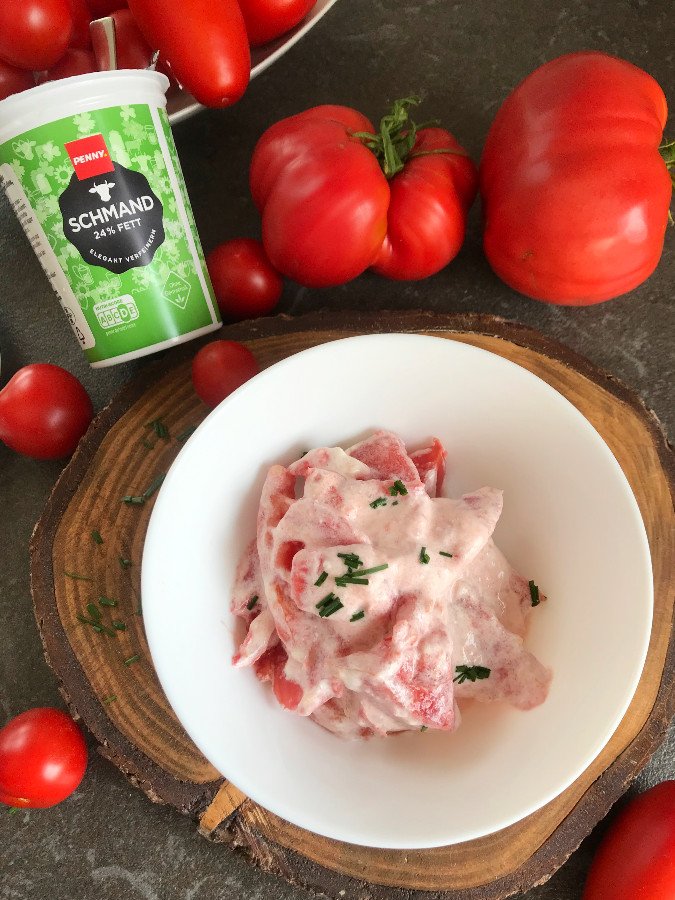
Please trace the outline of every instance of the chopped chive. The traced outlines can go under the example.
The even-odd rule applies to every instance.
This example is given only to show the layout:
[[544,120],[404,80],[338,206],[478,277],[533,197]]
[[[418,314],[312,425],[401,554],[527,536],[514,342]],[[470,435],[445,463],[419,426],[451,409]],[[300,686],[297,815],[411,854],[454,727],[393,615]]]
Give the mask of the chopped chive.
[[150,441],[146,438],[144,438],[146,437],[142,438],[141,443],[145,448],[150,449],[154,449],[155,444]]
[[140,655],[136,654],[124,660],[124,664],[125,666],[129,666],[140,660]]
[[389,567],[389,564],[382,564],[368,569],[360,570],[356,571],[350,574],[350,577],[362,577],[377,573],[386,569]]
[[138,616],[143,616],[141,601],[140,597],[134,614]]
[[17,812],[18,812],[20,808],[18,807],[9,807],[8,810],[8,815],[13,815]]
[[531,605],[533,608],[540,604],[540,596],[538,587],[532,579],[528,583],[530,593]]
[[99,545],[103,544],[104,542],[103,538],[98,530],[92,530],[91,533],[91,537],[94,542]]
[[331,592],[315,605],[319,612],[319,617],[329,617],[343,607],[341,600],[333,593]]
[[93,603],[89,603],[86,607],[87,611],[92,619],[99,623],[101,617],[101,613],[97,606]]
[[151,428],[157,436],[157,437],[168,441],[170,437],[169,431],[164,422],[160,419],[157,419],[150,422],[146,423],[146,428]]
[[360,610],[352,615],[349,620],[350,622],[354,622],[364,618],[365,614],[364,610]]
[[197,429],[197,426],[193,425],[188,427],[176,437],[175,441],[182,443],[186,441]]
[[75,580],[80,580],[92,582],[95,580],[92,577],[84,576],[66,571],[64,571],[64,575]]
[[330,592],[315,605],[316,608],[319,609],[333,602],[338,599],[334,593]]
[[347,567],[351,569],[354,569],[363,564],[361,560],[357,554],[351,553],[337,553],[337,556],[342,559]]
[[402,495],[407,495],[408,491],[407,489],[401,480],[396,480],[389,489],[389,493],[391,496]]
[[113,694],[114,695],[110,695],[102,700],[103,703],[107,705],[108,704],[112,703],[113,701],[117,700],[117,695]]
[[84,616],[78,614],[76,617],[78,621],[91,627],[98,633],[104,633],[109,636],[115,636],[115,631],[101,624],[100,623],[100,619],[96,620],[88,619]]
[[161,486],[166,476],[166,472],[156,477],[142,496],[146,500],[150,499],[153,495]]
[[247,604],[246,607],[249,611],[253,609],[257,603],[259,599],[258,595],[253,595],[250,599]]
[[121,631],[125,631],[126,629],[126,624],[123,622],[119,620],[113,620],[112,625],[115,630]]
[[392,502],[392,506],[398,505],[399,501],[397,500],[396,500]]
[[322,572],[317,579],[314,584],[314,586],[319,587],[326,581],[328,577],[328,573],[326,571],[322,571]]
[[387,501],[385,497],[379,497],[368,504],[373,509],[386,505]]
[[455,667],[456,674],[453,681],[461,685],[467,680],[474,682],[477,680],[487,679],[490,675],[492,669],[479,665],[473,666],[463,665],[459,665]]
[[131,560],[125,558],[121,556],[118,557],[119,563],[122,569],[126,569],[130,568],[132,564]]
[[453,554],[445,551],[439,551],[439,555],[449,558],[453,558]]
[[106,607],[115,607],[118,605],[117,600],[112,599],[105,596],[101,595],[98,600],[99,604]]
[[420,727],[420,732],[426,732],[428,729],[428,727],[424,725]]
[[122,502],[128,505],[144,505],[146,499],[142,496],[135,496],[127,495],[122,498]]
[[369,585],[369,580],[365,578],[355,578],[351,575],[345,575],[343,576],[339,576],[335,578],[336,585],[340,587],[344,587],[348,585]]
[[419,562],[423,564],[428,564],[430,560],[430,556],[426,551],[426,547],[422,547],[419,556]]

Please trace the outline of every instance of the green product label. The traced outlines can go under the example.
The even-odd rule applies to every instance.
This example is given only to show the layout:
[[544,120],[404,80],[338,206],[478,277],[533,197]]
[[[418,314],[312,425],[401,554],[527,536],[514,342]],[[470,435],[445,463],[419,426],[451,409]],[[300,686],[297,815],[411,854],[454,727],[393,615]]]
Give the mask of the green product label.
[[218,326],[220,319],[166,113],[163,109],[140,105],[107,108],[62,119],[23,133],[0,147],[0,180],[56,292],[75,333],[91,363],[98,364],[139,353]]

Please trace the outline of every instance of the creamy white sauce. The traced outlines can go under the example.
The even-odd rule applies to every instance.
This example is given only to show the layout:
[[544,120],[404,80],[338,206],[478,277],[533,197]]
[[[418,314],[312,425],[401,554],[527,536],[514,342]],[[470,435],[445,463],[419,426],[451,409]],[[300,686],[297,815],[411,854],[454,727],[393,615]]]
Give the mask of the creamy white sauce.
[[[458,699],[504,700],[526,710],[545,700],[552,674],[522,646],[527,617],[532,609],[528,582],[514,570],[490,539],[502,510],[502,493],[488,486],[457,499],[429,496],[435,492],[438,468],[429,468],[427,451],[409,456],[398,436],[381,431],[351,449],[317,448],[287,468],[273,466],[266,480],[259,509],[257,536],[239,563],[231,610],[246,621],[248,630],[233,664],[240,666],[255,665],[260,678],[273,681],[275,693],[285,705],[342,737],[357,738],[428,727],[452,731],[459,723]],[[339,553],[358,556],[357,571],[385,565],[385,569],[364,576],[368,584],[344,584],[334,581],[348,571]],[[490,675],[459,683],[460,665]],[[332,608],[330,616],[321,617],[322,602]],[[407,492],[395,494],[394,481]]]

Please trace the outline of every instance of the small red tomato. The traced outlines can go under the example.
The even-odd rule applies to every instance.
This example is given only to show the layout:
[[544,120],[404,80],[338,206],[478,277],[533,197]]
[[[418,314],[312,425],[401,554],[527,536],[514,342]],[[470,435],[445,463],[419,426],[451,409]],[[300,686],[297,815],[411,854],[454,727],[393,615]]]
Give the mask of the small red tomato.
[[261,242],[257,240],[242,238],[225,242],[216,247],[207,255],[207,265],[220,310],[223,315],[233,319],[243,319],[266,315],[276,306],[281,296],[283,285],[282,278],[269,262]]
[[633,798],[619,814],[603,838],[592,863],[584,889],[583,900],[672,900],[675,896],[675,780],[664,782]]
[[0,58],[7,62],[20,68],[38,71],[49,69],[62,57],[70,41],[73,29],[73,22],[69,0],[1,0],[0,5]]
[[38,73],[36,79],[38,84],[60,80],[64,78],[90,73],[97,70],[95,59],[91,51],[75,48],[69,48],[57,64],[47,71]]
[[35,86],[35,82],[33,73],[13,66],[0,60],[0,101],[11,95],[28,89]]
[[71,10],[73,22],[73,29],[69,46],[86,50],[91,48],[91,37],[89,25],[91,18],[90,12],[85,0],[68,0]]
[[81,731],[69,716],[58,709],[45,707],[28,710],[10,720],[0,731],[0,802],[15,807],[44,808],[56,805],[74,792],[83,778],[87,763],[87,748]]
[[87,392],[77,378],[62,368],[49,364],[32,364],[19,370],[0,392],[0,440],[17,452],[39,459],[57,459],[71,454],[93,418],[93,407]]
[[150,65],[154,52],[143,36],[130,11],[125,8],[110,13],[115,25],[117,56],[117,69],[145,69]]
[[316,4],[316,0],[238,0],[243,15],[250,44],[255,47],[266,43],[287,32],[301,21]]
[[259,367],[252,353],[243,345],[235,341],[223,340],[216,340],[202,347],[195,355],[192,366],[192,378],[194,389],[202,401],[212,407],[216,406],[231,393],[259,372]]

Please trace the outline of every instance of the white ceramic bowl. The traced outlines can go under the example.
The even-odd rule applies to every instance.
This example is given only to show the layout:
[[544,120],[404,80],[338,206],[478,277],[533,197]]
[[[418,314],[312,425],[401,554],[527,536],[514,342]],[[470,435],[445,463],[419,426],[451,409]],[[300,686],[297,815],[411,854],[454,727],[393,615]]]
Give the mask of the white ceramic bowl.
[[[616,460],[592,426],[566,399],[528,371],[491,353],[448,339],[398,334],[349,338],[308,350],[267,369],[228,398],[204,422],[177,457],[158,496],[146,538],[142,575],[144,619],[153,660],[167,697],[191,738],[218,770],[258,803],[297,825],[333,838],[375,847],[420,848],[460,842],[500,830],[544,805],[576,779],[604,746],[619,723],[637,686],[647,650],[652,614],[652,576],[647,538],[635,499]],[[258,683],[252,671],[232,668],[236,625],[229,611],[229,597],[238,555],[253,535],[259,494],[267,467],[276,461],[289,462],[307,447],[353,442],[375,428],[389,428],[415,444],[437,434],[449,450],[449,473],[444,493],[454,496],[487,484],[504,489],[504,511],[494,539],[525,577],[534,579],[550,599],[533,614],[527,646],[555,671],[549,698],[530,713],[498,705],[473,705],[456,734],[418,733],[363,742],[346,742],[278,706],[267,686]]]
[[[316,4],[303,20],[294,28],[274,41],[261,47],[251,49],[251,79],[259,75],[290,49],[324,16],[337,0],[317,0]],[[195,114],[203,108],[187,91],[182,90],[168,98],[167,110],[171,124],[175,124]]]

